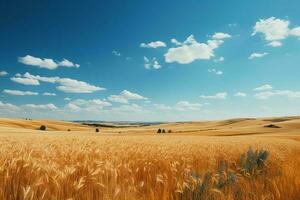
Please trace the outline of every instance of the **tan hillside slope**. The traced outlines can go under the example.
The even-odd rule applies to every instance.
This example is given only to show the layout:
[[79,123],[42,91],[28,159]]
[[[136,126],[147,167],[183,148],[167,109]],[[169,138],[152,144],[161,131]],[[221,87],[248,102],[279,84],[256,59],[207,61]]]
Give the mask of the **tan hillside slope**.
[[143,128],[150,130],[154,130],[159,128],[172,131],[172,133],[177,133],[186,134],[191,133],[205,135],[243,135],[252,134],[275,133],[300,133],[300,117],[275,117],[273,118],[244,118],[224,120],[213,121],[191,122],[185,122],[171,123],[145,127]]
[[0,127],[13,128],[30,129],[34,130],[38,130],[42,124],[47,126],[47,130],[54,131],[66,131],[69,129],[76,131],[81,131],[88,130],[91,128],[90,127],[76,123],[64,121],[54,120],[34,120],[16,119],[0,118]]
[[[157,129],[165,129],[166,131],[171,130],[172,134],[177,135],[185,134],[192,135],[226,136],[241,135],[275,134],[300,134],[300,117],[276,117],[272,118],[243,118],[224,120],[210,121],[166,123],[157,125],[134,127],[100,128],[102,133],[113,134],[156,134]],[[66,131],[69,129],[73,131],[79,131],[85,133],[93,133],[95,128],[91,126],[86,126],[79,123],[70,122],[54,120],[34,120],[14,119],[0,118],[0,130],[4,131],[8,129],[15,131],[21,131],[21,129],[29,131],[32,130],[38,130],[41,125],[46,125],[48,131]]]

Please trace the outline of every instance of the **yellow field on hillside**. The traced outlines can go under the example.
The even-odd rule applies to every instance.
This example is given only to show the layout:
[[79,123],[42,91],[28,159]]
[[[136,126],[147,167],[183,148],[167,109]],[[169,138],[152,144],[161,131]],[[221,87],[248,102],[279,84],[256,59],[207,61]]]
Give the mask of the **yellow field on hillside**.
[[[0,199],[12,200],[17,199],[77,199],[180,199],[184,200],[193,199],[247,199],[251,200],[276,199],[289,200],[300,199],[300,119],[296,117],[290,118],[241,119],[218,121],[173,123],[141,127],[117,128],[100,128],[100,133],[95,133],[95,128],[69,122],[42,120],[18,120],[0,119]],[[159,134],[155,133],[158,128],[171,130],[171,133]],[[37,130],[42,123],[48,127],[48,131]],[[279,128],[267,128],[263,126],[275,123]],[[250,146],[254,151],[249,150]]]

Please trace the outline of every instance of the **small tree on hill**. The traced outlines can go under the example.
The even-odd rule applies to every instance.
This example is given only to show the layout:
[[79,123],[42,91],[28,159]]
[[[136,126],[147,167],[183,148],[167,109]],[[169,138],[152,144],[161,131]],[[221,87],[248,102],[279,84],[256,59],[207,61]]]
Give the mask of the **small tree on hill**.
[[96,132],[100,132],[99,128],[96,128]]
[[165,128],[164,130],[163,128],[162,133],[166,133]]
[[47,129],[45,125],[41,125],[40,127],[40,131],[41,130],[45,131]]
[[157,133],[161,133],[162,131],[163,130],[159,129],[158,128]]

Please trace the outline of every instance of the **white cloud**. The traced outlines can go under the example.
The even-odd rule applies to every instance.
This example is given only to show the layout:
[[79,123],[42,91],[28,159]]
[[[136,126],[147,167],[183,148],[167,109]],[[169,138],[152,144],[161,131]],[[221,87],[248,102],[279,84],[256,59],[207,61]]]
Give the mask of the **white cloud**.
[[8,72],[4,71],[0,71],[0,76],[4,76],[8,75]]
[[77,105],[72,103],[68,103],[65,107],[66,109],[73,112],[77,112],[81,110],[81,108]]
[[19,77],[19,74],[18,74],[15,76],[10,78],[11,80],[17,83],[25,85],[40,85],[38,80],[24,77]]
[[255,34],[260,33],[264,35],[264,39],[268,42],[268,46],[277,47],[282,46],[282,42],[279,41],[286,39],[289,36],[293,36],[300,37],[300,27],[297,27],[290,29],[290,21],[273,17],[272,17],[265,19],[261,19],[257,22],[253,28],[254,29],[252,35],[257,35]]
[[95,112],[101,110],[105,107],[111,106],[111,103],[108,102],[100,99],[85,100],[83,99],[75,99],[77,100],[70,101],[66,106],[66,108],[71,110],[72,111],[86,111]]
[[20,96],[35,96],[39,94],[36,92],[26,91],[14,90],[4,89],[3,92],[4,93],[11,95]]
[[54,93],[45,92],[44,94],[43,92],[43,96],[56,96],[56,94]]
[[290,98],[300,98],[300,91],[281,90],[276,90],[278,91],[268,91],[260,92],[254,95],[256,98],[261,99],[267,99],[271,97],[278,96],[282,96]]
[[98,91],[105,90],[105,88],[98,87],[87,83],[85,82],[72,79],[68,78],[61,78],[56,82],[60,84],[61,85],[56,88],[59,90],[68,93],[92,93]]
[[155,104],[152,106],[156,107],[154,108],[161,111],[166,111],[171,110],[173,109],[169,106],[162,104]]
[[294,28],[290,30],[290,34],[294,36],[300,37],[300,27],[295,27],[297,28]]
[[152,60],[151,60],[145,56],[144,57],[144,67],[147,69],[160,69],[161,67],[160,63],[158,62],[156,57],[153,57]]
[[226,38],[231,38],[231,35],[230,35],[226,33],[218,32],[219,33],[215,33],[212,37],[212,39],[219,40],[228,39]]
[[269,41],[275,41],[285,39],[289,34],[289,26],[290,22],[288,20],[284,20],[273,17],[271,17],[267,19],[261,19],[257,22],[256,23],[253,29],[254,29],[252,35],[254,35],[258,33],[260,33],[264,34],[266,40]]
[[60,61],[58,64],[58,66],[71,67],[76,67],[77,68],[81,66],[78,64],[76,64],[66,59],[63,59],[63,61]]
[[4,103],[0,101],[0,110],[15,111],[19,110],[19,107],[15,105],[8,103]]
[[278,47],[282,46],[282,42],[277,41],[273,41],[269,43],[268,46],[274,47]]
[[52,77],[44,77],[37,75],[31,75],[30,73],[26,72],[23,76],[19,75],[15,75],[17,76],[11,78],[11,80],[22,84],[29,85],[40,85],[39,81],[44,82],[52,83],[55,84],[59,84],[59,86],[57,86],[57,90],[59,90],[68,93],[90,93],[98,91],[105,90],[105,88],[103,88],[86,83],[87,82],[80,81],[73,79],[68,78]]
[[174,38],[172,38],[171,40],[171,44],[172,43],[178,46],[183,44],[181,43],[177,40]]
[[111,52],[116,56],[122,56],[121,53],[117,52],[119,51],[114,50],[114,51]]
[[44,68],[48,69],[53,70],[60,66],[65,67],[75,67],[77,68],[81,65],[77,64],[76,64],[66,59],[64,59],[61,61],[57,62],[52,59],[48,58],[40,58],[29,55],[27,55],[23,57],[19,57],[18,60],[19,62],[24,64],[27,65],[36,66],[40,68]]
[[151,42],[147,44],[146,43],[142,43],[141,42],[140,47],[147,48],[153,48],[166,47],[166,44],[164,42],[160,41],[154,41],[156,42]]
[[227,93],[225,92],[221,92],[219,93],[218,93],[214,95],[210,95],[206,96],[207,95],[201,95],[200,98],[207,99],[220,99],[220,100],[228,98],[227,97]]
[[120,95],[110,95],[108,98],[109,101],[114,102],[125,104],[129,103],[128,102],[128,100],[122,96]]
[[67,97],[63,99],[66,101],[70,101],[72,99]]
[[25,113],[25,116],[29,114],[31,115],[33,112],[41,110],[53,111],[57,111],[59,110],[55,105],[51,103],[45,104],[29,104],[21,105],[19,106],[8,103],[4,103],[0,101],[0,110],[4,110],[8,111],[13,112],[17,111],[20,115],[24,115]]
[[221,62],[222,62],[226,59],[224,57],[221,57],[214,59],[214,62],[218,63]]
[[147,98],[140,95],[136,93],[131,92],[127,90],[124,90],[119,94],[129,100],[146,100]]
[[239,97],[246,97],[248,95],[245,93],[241,92],[237,92],[237,94],[236,92],[234,96]]
[[132,104],[128,105],[122,105],[119,107],[112,108],[111,111],[118,113],[124,113],[126,114],[134,112],[142,112],[143,110],[144,109],[140,106],[136,104]]
[[131,92],[127,90],[123,90],[119,95],[110,95],[108,98],[109,101],[114,102],[126,104],[129,103],[129,100],[147,100],[147,98],[140,95],[136,93]]
[[200,110],[202,106],[200,103],[191,103],[187,101],[180,101],[175,105],[177,106],[175,106],[177,110],[182,111],[192,110],[193,111]]
[[253,53],[247,58],[251,60],[256,58],[260,58],[265,56],[269,54],[265,52],[263,53]]
[[21,106],[21,107],[26,108],[32,109],[36,109],[40,110],[38,109],[47,110],[56,110],[58,109],[54,104],[50,103],[48,104],[26,104]]
[[[208,60],[215,56],[214,54],[214,50],[220,46],[223,42],[223,40],[217,39],[208,40],[207,43],[198,43],[195,39],[193,35],[191,35],[182,43],[179,42],[175,39],[170,40],[177,45],[177,47],[169,48],[167,52],[164,56],[165,56],[165,61],[168,63],[176,62],[182,64],[187,64],[199,59],[202,60]],[[219,37],[221,36],[217,36],[215,37]]]
[[[59,77],[44,77],[37,75],[31,75],[31,74],[27,72],[22,76],[25,78],[34,80],[43,82],[52,83],[56,83],[56,81],[57,81],[61,78]],[[18,75],[18,77],[21,77],[21,75]]]
[[224,73],[220,70],[212,69],[208,69],[208,72],[212,73],[216,75],[221,75]]
[[270,90],[274,87],[270,86],[272,85],[266,84],[264,85],[263,85],[253,89],[255,91],[261,91]]

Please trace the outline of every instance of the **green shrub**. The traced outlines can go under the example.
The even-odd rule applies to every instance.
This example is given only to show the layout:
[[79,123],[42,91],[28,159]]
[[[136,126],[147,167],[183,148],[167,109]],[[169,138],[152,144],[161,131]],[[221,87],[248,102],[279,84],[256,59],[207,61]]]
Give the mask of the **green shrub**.
[[239,164],[241,169],[240,169],[243,175],[247,176],[251,176],[260,174],[265,166],[266,161],[269,155],[269,152],[264,150],[257,150],[255,151],[250,147],[248,151],[245,153],[241,155]]
[[[212,172],[209,171],[202,174],[198,174],[197,172],[193,171],[190,172],[190,177],[192,177],[192,183],[197,183],[192,187],[187,185],[182,187],[182,190],[179,190],[179,194],[178,199],[185,200],[202,200],[210,199],[208,200],[220,199],[220,194],[225,195],[227,191],[233,190],[238,197],[243,192],[243,188],[238,184],[238,180],[245,179],[242,181],[252,181],[259,177],[267,174],[266,161],[269,155],[269,152],[264,150],[258,150],[254,151],[251,147],[247,152],[241,155],[240,162],[237,164],[230,164],[224,160],[220,162],[216,171]],[[262,174],[263,171],[265,174]]]

